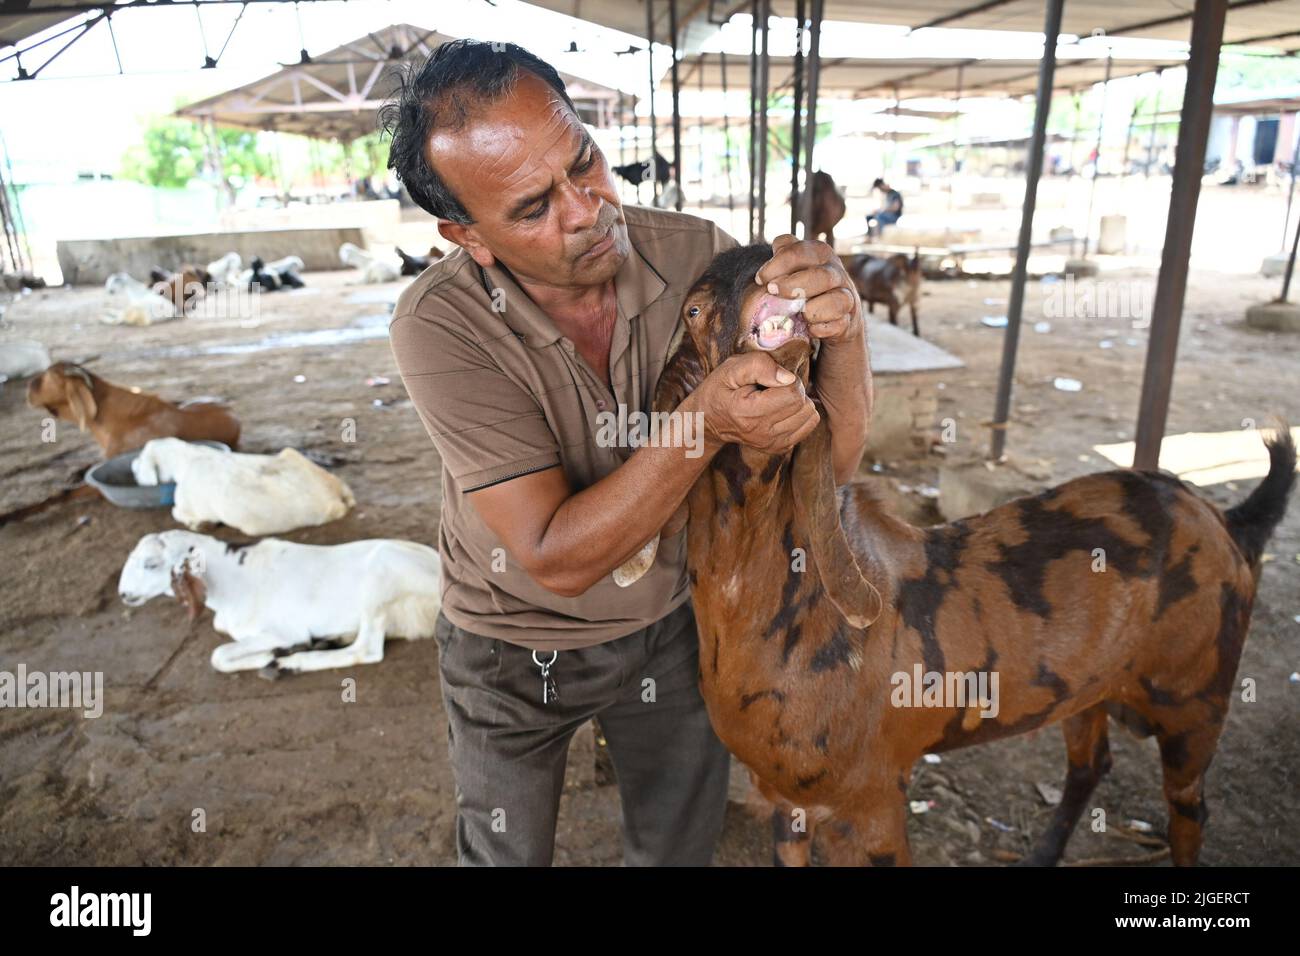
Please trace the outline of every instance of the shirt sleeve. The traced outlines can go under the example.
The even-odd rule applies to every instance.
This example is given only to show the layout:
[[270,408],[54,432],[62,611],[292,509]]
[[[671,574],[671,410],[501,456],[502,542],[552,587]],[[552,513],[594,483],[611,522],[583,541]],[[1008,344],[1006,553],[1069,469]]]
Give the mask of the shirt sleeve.
[[434,318],[414,313],[395,316],[390,325],[390,342],[405,388],[448,473],[465,493],[561,464],[559,445],[538,402],[530,392],[503,372],[483,349]]
[[728,233],[714,223],[712,231],[712,257],[739,246],[739,242]]

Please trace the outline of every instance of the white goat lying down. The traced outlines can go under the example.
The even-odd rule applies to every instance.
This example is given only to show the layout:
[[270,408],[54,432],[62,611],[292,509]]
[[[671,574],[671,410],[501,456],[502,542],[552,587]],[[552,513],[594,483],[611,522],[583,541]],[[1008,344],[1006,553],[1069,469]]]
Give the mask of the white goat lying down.
[[340,260],[346,265],[359,269],[362,274],[362,284],[374,284],[394,281],[400,278],[400,267],[392,262],[378,259],[372,254],[349,242],[344,242],[339,249]]
[[104,286],[114,301],[126,303],[123,308],[110,311],[101,316],[101,323],[112,325],[146,326],[172,320],[179,317],[174,303],[158,294],[150,287],[124,272],[111,274]]
[[272,456],[232,452],[189,443],[173,437],[149,440],[130,466],[139,486],[176,482],[173,513],[174,520],[193,529],[208,523],[222,523],[251,535],[272,534],[326,523],[345,515],[356,502],[347,484],[289,447]]
[[[370,539],[332,546],[303,545],[272,538],[247,546],[229,545],[213,537],[177,530],[143,536],[128,558],[119,578],[119,594],[125,603],[134,607],[162,594],[179,598],[187,607],[192,621],[205,606],[214,609],[214,629],[234,639],[213,649],[211,665],[222,673],[272,666],[284,671],[311,671],[382,661],[384,637],[421,638],[432,636],[440,604],[440,560],[434,548],[402,540]],[[356,639],[341,648],[335,639],[353,635]]]
[[219,288],[235,287],[242,267],[242,258],[238,252],[231,251],[219,259],[207,264],[206,269],[215,285]]

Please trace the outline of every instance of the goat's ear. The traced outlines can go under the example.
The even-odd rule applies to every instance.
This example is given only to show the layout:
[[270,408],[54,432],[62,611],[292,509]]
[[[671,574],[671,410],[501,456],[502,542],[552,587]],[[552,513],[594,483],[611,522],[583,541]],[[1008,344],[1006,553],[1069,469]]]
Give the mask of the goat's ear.
[[201,578],[196,575],[191,567],[190,557],[187,555],[172,571],[171,581],[174,594],[186,608],[188,620],[192,623],[205,608],[206,588]]
[[690,331],[683,326],[676,349],[671,351],[657,385],[652,409],[657,412],[669,412],[675,410],[684,398],[696,389],[705,377],[706,373],[699,349]]
[[[682,328],[675,351],[670,351],[670,357],[656,387],[653,410],[657,412],[669,412],[675,410],[682,400],[697,387],[705,375],[699,351],[689,329]],[[622,587],[627,587],[639,580],[653,564],[661,537],[674,535],[680,532],[688,517],[687,505],[683,503],[669,520],[665,527],[627,561],[612,572],[615,582]]]
[[81,430],[86,430],[89,424],[93,422],[98,413],[97,404],[93,392],[86,382],[79,377],[64,377],[65,392],[72,415]]
[[823,409],[822,418],[813,433],[797,446],[794,452],[791,477],[796,518],[807,536],[812,557],[827,595],[848,624],[856,628],[868,628],[880,615],[884,606],[879,592],[864,576],[852,552],[840,519],[833,472],[830,428]]
[[627,587],[639,580],[653,565],[661,535],[657,534],[634,555],[612,572],[613,579],[618,586]]

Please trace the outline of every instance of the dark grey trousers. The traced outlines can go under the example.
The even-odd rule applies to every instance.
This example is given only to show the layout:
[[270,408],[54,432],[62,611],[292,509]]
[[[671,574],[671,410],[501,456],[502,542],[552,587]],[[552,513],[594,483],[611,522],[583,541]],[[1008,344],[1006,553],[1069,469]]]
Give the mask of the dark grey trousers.
[[[456,839],[460,865],[551,865],[568,748],[575,731],[596,715],[609,746],[622,800],[625,865],[709,865],[720,835],[727,797],[729,755],[712,730],[698,686],[698,640],[690,601],[659,621],[635,633],[593,647],[559,652],[550,671],[558,692],[556,702],[542,703],[542,677],[529,649],[462,630],[440,614],[435,631],[457,805]],[[538,652],[538,660],[549,661],[551,652]]]

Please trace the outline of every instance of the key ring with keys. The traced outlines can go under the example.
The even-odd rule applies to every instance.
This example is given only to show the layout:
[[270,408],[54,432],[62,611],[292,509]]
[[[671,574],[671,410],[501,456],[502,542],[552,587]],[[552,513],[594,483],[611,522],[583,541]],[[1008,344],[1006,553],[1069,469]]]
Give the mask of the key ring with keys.
[[554,703],[558,698],[557,688],[554,680],[550,675],[550,669],[558,657],[558,651],[553,649],[551,659],[544,662],[538,658],[538,650],[532,650],[532,661],[540,668],[543,686],[543,704]]

